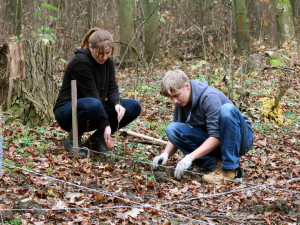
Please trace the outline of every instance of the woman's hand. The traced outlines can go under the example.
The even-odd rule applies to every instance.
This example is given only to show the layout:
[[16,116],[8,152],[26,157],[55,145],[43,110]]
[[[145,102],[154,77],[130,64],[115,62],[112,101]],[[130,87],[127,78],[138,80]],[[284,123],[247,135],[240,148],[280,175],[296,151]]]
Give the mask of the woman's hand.
[[116,104],[118,105],[115,105],[115,109],[118,115],[118,121],[119,123],[122,119],[125,113],[126,109],[122,106],[120,104]]
[[111,128],[112,127],[109,126],[105,127],[104,134],[104,138],[107,146],[110,147],[114,146],[114,141],[112,137],[111,136]]

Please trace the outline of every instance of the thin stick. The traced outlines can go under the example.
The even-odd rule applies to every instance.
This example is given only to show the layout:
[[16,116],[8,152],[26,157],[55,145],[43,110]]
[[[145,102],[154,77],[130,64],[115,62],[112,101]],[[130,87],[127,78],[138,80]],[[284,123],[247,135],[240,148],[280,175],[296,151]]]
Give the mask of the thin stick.
[[[3,140],[2,131],[2,107],[0,104],[0,177],[2,177],[2,164],[3,152],[3,148],[2,144]],[[1,216],[2,218],[2,213]]]
[[2,107],[0,104],[0,136],[2,133]]
[[141,134],[128,130],[120,129],[120,131],[133,136],[146,139],[146,140],[150,140],[150,141],[154,142],[164,145],[168,144],[167,143],[167,142],[160,139],[155,138],[145,135]]
[[78,129],[77,112],[77,91],[76,80],[72,80],[71,83],[72,101],[72,123],[73,141],[73,149],[74,157],[76,157],[77,158],[79,156],[78,151]]

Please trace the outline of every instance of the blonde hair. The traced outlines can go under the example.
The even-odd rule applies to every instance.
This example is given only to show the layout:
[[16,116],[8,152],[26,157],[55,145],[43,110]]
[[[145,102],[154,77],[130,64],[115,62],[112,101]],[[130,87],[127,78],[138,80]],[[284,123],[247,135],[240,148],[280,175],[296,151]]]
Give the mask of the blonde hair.
[[182,88],[184,87],[186,82],[189,82],[189,79],[187,75],[182,71],[178,69],[170,71],[168,71],[165,75],[161,82],[161,89],[160,94],[167,97],[171,97],[173,95],[171,94],[173,90],[177,90]]
[[114,48],[113,39],[110,33],[106,30],[98,28],[93,28],[89,30],[84,37],[81,43],[81,49],[86,48],[88,48],[90,43],[92,48],[97,48],[100,50],[102,50],[108,46],[112,48],[112,56]]

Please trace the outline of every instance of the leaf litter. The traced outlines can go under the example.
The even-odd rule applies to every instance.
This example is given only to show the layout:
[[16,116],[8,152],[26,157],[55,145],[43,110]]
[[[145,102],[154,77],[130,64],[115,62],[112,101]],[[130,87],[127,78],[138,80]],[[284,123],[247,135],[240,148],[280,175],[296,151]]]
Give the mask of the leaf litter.
[[[277,125],[259,116],[258,94],[254,94],[249,100],[253,110],[246,112],[253,120],[255,139],[253,149],[240,159],[244,173],[243,182],[226,182],[219,184],[207,184],[202,181],[201,174],[208,172],[195,167],[190,168],[197,173],[186,173],[182,180],[173,179],[174,168],[160,168],[153,171],[151,164],[153,157],[163,151],[163,146],[148,143],[129,136],[115,135],[116,146],[114,150],[117,156],[107,156],[93,153],[90,159],[74,159],[63,149],[63,141],[66,133],[60,129],[56,123],[40,128],[29,128],[16,123],[4,125],[4,154],[5,170],[0,182],[0,209],[28,209],[23,211],[0,211],[0,218],[6,223],[13,219],[20,218],[23,224],[129,224],[195,224],[199,223],[214,224],[239,224],[243,223],[260,224],[295,224],[300,221],[300,186],[299,181],[292,178],[299,178],[300,170],[299,135],[299,120],[293,124]],[[171,102],[158,95],[159,87],[148,86],[147,91],[139,92],[137,96],[143,107],[141,117],[128,127],[135,132],[166,140],[162,125],[171,122],[173,106]],[[299,94],[295,83],[284,98],[284,108],[292,115],[297,115],[298,111],[295,101],[299,103]],[[256,90],[260,84],[262,90],[268,81],[262,77],[256,76],[252,83]],[[182,154],[178,153],[168,161],[167,166],[175,167]],[[161,76],[145,78],[145,84],[158,82]],[[131,81],[123,70],[122,85]],[[25,130],[30,140],[25,143],[24,135]],[[163,69],[157,68],[156,74],[164,74]],[[43,174],[49,177],[39,176],[30,172],[31,171]],[[9,168],[8,164],[27,169]],[[49,211],[39,211],[39,209],[49,209]],[[223,86],[219,83],[215,83],[219,87]],[[121,93],[126,97],[127,93]],[[280,183],[285,180],[291,181]]]

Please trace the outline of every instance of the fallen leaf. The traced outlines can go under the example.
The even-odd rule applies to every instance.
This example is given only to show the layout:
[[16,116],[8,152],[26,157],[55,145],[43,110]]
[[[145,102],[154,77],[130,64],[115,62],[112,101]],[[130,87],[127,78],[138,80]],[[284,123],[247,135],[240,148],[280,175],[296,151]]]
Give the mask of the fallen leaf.
[[71,203],[75,203],[76,199],[84,195],[80,193],[68,193],[65,195],[68,200],[69,198]]
[[57,200],[55,204],[52,208],[52,209],[67,208],[67,206],[63,201],[59,200]]
[[32,200],[32,197],[27,198],[23,199],[22,198],[21,202],[24,203]]
[[127,219],[127,215],[121,212],[118,212],[116,215],[117,218],[120,219],[124,220]]
[[192,181],[192,184],[195,184],[197,186],[201,186],[201,184],[200,183],[196,181]]
[[188,186],[185,186],[184,188],[180,190],[182,194],[183,193],[186,193],[188,189]]
[[140,213],[144,211],[143,209],[137,208],[133,208],[133,209],[125,213],[127,214],[127,215],[133,218],[137,218],[137,217]]
[[49,189],[47,193],[50,195],[55,197],[56,195],[55,190],[53,189]]
[[82,205],[86,200],[87,199],[83,199],[83,200],[75,202],[76,205]]
[[170,189],[170,192],[174,194],[177,194],[179,191],[177,187],[173,188],[175,189]]
[[34,222],[34,225],[44,225],[46,223],[43,221],[39,221],[41,222]]
[[95,198],[100,201],[104,201],[104,199],[99,193],[95,193],[97,194],[94,194]]

